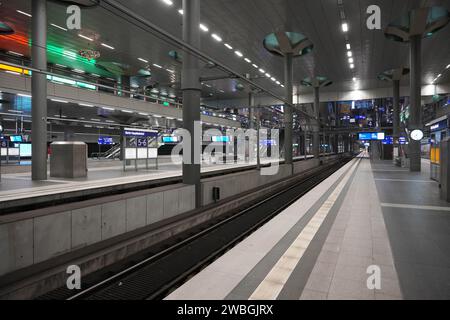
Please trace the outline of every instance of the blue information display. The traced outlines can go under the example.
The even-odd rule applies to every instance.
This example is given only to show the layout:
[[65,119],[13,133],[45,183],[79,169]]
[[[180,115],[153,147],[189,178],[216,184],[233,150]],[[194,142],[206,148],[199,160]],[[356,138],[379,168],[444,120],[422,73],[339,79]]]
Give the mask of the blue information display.
[[99,145],[111,145],[113,144],[113,140],[112,137],[99,137],[98,142]]
[[165,136],[162,139],[163,143],[175,143],[179,142],[179,137]]
[[226,136],[213,136],[212,139],[213,142],[230,142],[230,137]]
[[385,140],[385,133],[381,132],[371,132],[367,133],[359,133],[359,139],[357,140],[367,140],[365,141],[372,140],[378,140],[380,141]]
[[152,130],[142,130],[131,128],[133,129],[127,128],[125,128],[123,134],[124,136],[129,137],[154,137],[158,135],[158,131]]
[[267,140],[260,140],[260,145],[267,146],[276,146],[277,144],[275,139],[269,139]]
[[13,142],[22,142],[22,136],[17,135],[15,136],[10,136],[10,141]]

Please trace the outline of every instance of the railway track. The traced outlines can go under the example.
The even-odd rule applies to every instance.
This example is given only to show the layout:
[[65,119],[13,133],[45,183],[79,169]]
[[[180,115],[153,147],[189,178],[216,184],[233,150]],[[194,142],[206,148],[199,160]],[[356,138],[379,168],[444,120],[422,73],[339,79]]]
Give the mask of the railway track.
[[332,165],[324,166],[321,171],[309,175],[270,196],[255,203],[194,233],[187,236],[161,250],[146,257],[139,261],[133,261],[125,268],[111,272],[100,280],[83,282],[84,288],[76,293],[64,287],[50,292],[38,298],[46,300],[50,299],[69,300],[128,300],[161,299],[183,283],[187,279],[195,274],[238,243],[301,197],[344,165],[351,158],[346,158]]

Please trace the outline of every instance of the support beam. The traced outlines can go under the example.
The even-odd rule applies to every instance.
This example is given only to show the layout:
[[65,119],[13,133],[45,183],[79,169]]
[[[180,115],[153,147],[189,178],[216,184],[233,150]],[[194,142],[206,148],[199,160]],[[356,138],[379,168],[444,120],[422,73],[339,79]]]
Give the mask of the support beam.
[[[32,82],[31,86],[32,100],[32,180],[47,180],[47,82],[45,73],[32,73]],[[46,49],[47,35],[47,7],[46,0],[32,0],[32,67],[41,70],[47,70],[47,53]]]
[[293,140],[292,136],[293,132],[293,111],[291,106],[293,102],[293,54],[288,52],[285,56],[285,76],[286,98],[288,104],[285,105],[284,112],[285,134],[284,139],[285,159],[285,163],[291,166],[291,172],[293,175]]
[[400,80],[393,80],[393,143],[394,153],[393,160],[395,163],[396,159],[396,154],[398,157],[399,153],[399,148],[400,126]]
[[[197,208],[201,206],[201,193],[200,174],[201,166],[200,162],[201,144],[201,133],[195,130],[195,124],[200,124],[200,102],[201,90],[199,64],[198,58],[190,53],[186,52],[183,63],[182,74],[183,108],[183,126],[191,135],[190,148],[191,152],[190,157],[190,163],[183,163],[183,183],[191,185],[195,185],[195,203]],[[200,17],[200,0],[183,0],[183,41],[195,48],[200,48],[200,35],[199,31]]]
[[318,119],[314,125],[313,126],[313,147],[312,145],[313,152],[312,152],[315,159],[319,159],[320,151],[320,140],[319,136],[320,124],[320,105],[319,94],[320,90],[319,87],[314,87],[314,116],[317,120]]
[[[410,81],[410,106],[409,129],[410,133],[413,130],[418,129],[422,130],[421,115],[421,49],[422,35],[415,35],[410,37],[410,62],[411,66]],[[421,172],[421,164],[420,141],[414,141],[410,139],[408,150],[410,161],[410,172]]]

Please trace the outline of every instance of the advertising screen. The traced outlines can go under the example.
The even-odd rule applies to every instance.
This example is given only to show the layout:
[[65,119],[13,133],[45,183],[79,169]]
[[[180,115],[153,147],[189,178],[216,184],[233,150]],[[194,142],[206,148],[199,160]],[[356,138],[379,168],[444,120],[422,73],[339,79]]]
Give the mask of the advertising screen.
[[179,137],[165,136],[162,139],[164,144],[165,143],[175,143],[179,142]]

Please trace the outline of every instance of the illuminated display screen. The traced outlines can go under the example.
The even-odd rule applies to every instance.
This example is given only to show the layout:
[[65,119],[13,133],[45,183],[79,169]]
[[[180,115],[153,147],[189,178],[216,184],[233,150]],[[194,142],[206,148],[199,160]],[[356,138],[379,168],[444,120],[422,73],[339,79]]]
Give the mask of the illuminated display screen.
[[167,136],[162,138],[163,143],[175,143],[179,142],[179,137],[178,137]]
[[32,155],[32,145],[28,143],[21,143],[19,147],[20,151],[20,156],[23,157],[31,157]]
[[381,140],[379,141],[385,140],[385,133],[381,132],[374,132],[370,133],[371,132],[367,133],[359,133],[359,140]]
[[18,135],[16,136],[10,136],[10,141],[13,142],[22,142],[22,136],[18,136]]
[[230,142],[230,138],[227,136],[213,136],[212,139],[213,142]]
[[113,138],[111,137],[100,137],[98,140],[98,144],[101,145],[112,145],[113,143]]

